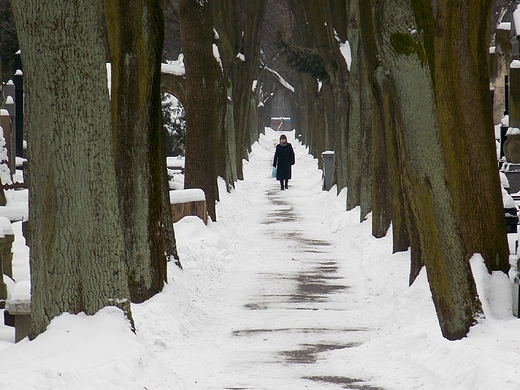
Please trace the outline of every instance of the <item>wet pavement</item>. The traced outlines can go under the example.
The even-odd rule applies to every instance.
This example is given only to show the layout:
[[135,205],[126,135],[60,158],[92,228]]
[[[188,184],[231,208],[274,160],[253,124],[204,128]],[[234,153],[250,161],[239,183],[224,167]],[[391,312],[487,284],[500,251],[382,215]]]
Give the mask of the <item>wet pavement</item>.
[[[314,387],[365,390],[384,390],[378,387],[371,386],[362,379],[349,377],[311,374],[317,371],[310,368],[325,357],[329,352],[359,347],[365,340],[366,327],[351,327],[336,323],[328,323],[326,312],[342,312],[348,316],[348,304],[342,305],[337,302],[347,301],[350,287],[341,270],[342,265],[333,244],[322,238],[318,238],[316,232],[305,231],[299,223],[303,218],[291,203],[290,188],[288,191],[266,190],[266,196],[271,205],[271,211],[267,213],[261,222],[265,227],[265,234],[273,237],[273,242],[282,243],[285,252],[289,251],[294,254],[290,261],[299,262],[294,272],[282,274],[275,269],[260,274],[262,289],[248,299],[244,306],[248,310],[258,312],[269,318],[274,317],[280,326],[275,328],[252,327],[245,329],[235,329],[232,333],[235,338],[249,338],[252,344],[270,340],[293,340],[294,348],[287,350],[282,349],[271,353],[271,363],[287,365],[299,373],[302,383],[314,383]],[[281,249],[273,248],[268,256],[275,256]],[[247,387],[229,387],[230,390],[245,390]],[[295,322],[302,326],[294,326]]]

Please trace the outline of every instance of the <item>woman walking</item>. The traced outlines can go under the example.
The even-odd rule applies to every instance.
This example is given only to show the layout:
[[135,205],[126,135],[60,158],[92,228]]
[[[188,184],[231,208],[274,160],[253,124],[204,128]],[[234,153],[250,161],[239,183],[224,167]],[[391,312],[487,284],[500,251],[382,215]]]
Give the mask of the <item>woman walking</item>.
[[274,158],[273,167],[277,167],[277,172],[276,179],[280,182],[281,190],[288,189],[288,182],[291,177],[291,166],[295,164],[295,155],[291,144],[287,142],[287,137],[284,135],[280,135],[280,143],[276,147]]

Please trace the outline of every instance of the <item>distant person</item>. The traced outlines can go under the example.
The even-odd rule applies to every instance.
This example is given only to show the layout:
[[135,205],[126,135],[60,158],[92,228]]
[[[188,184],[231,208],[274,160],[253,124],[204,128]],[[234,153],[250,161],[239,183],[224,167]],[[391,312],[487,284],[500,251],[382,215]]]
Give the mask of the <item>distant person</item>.
[[282,134],[279,139],[280,139],[280,143],[276,147],[274,158],[273,167],[277,168],[276,180],[280,181],[281,190],[288,189],[288,182],[291,177],[291,166],[295,164],[295,155],[291,144],[287,142],[287,137]]

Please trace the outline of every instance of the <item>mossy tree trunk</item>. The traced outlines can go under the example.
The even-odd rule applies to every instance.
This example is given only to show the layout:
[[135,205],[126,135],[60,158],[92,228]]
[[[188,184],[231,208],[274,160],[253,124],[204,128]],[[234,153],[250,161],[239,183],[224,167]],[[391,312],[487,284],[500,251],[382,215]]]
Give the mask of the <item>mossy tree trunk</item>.
[[162,2],[155,0],[107,1],[105,7],[111,59],[112,85],[111,90],[113,143],[118,189],[118,196],[121,212],[131,297],[133,302],[140,303],[161,291],[166,280],[165,232],[164,207],[171,211],[163,201],[165,186],[163,182],[166,169],[166,161],[162,123],[161,98],[161,59],[164,36]]
[[436,15],[425,0],[414,2],[414,10],[418,25],[431,39],[426,42],[428,61],[432,74],[439,125],[440,137],[449,174],[447,178],[458,219],[462,222],[461,230],[467,255],[482,253],[489,271],[500,270],[505,272],[509,269],[506,230],[497,168],[491,104],[489,97],[488,48],[492,0],[480,0],[475,3],[467,0],[455,3],[446,0],[440,1]]
[[105,62],[105,49],[102,23],[103,9],[101,0],[88,2],[62,1],[17,0],[12,2],[24,61],[29,172],[31,299],[31,340],[44,331],[51,320],[64,312],[93,314],[103,307],[112,305],[119,307],[131,318],[130,301],[118,202],[110,128],[110,111]]
[[220,132],[219,123],[219,110],[221,69],[213,54],[213,41],[214,37],[212,9],[209,1],[187,0],[179,0],[179,16],[181,32],[181,42],[184,54],[187,90],[186,109],[186,149],[185,188],[200,188],[205,191],[208,213],[212,220],[216,221],[216,211],[215,202],[217,198],[217,170],[215,164],[215,147],[216,135]]
[[[466,173],[471,167],[468,158],[488,161],[487,176],[479,176],[479,180],[493,183],[498,180],[494,155],[485,151],[492,148],[484,145],[485,135],[493,126],[476,125],[481,137],[479,147],[483,147],[478,158],[467,144],[468,134],[462,130],[453,132],[455,123],[451,122],[449,143],[445,137],[442,123],[449,107],[440,105],[439,96],[448,100],[447,93],[457,96],[454,102],[446,102],[453,108],[457,101],[473,102],[482,114],[486,112],[484,102],[475,104],[475,96],[489,96],[482,84],[480,89],[476,88],[477,82],[487,75],[487,68],[475,66],[470,60],[476,55],[464,56],[470,50],[459,49],[452,51],[458,44],[457,40],[473,40],[486,35],[481,31],[480,35],[468,30],[464,36],[452,35],[459,30],[458,22],[464,23],[475,16],[460,10],[457,17],[445,25],[437,25],[437,31],[433,27],[447,15],[446,4],[440,3],[436,21],[429,1],[412,3],[408,0],[373,0],[371,5],[375,22],[372,34],[367,27],[363,29],[363,43],[367,53],[368,73],[385,88],[386,100],[392,103],[392,139],[400,173],[396,176],[394,193],[400,196],[404,206],[399,218],[408,230],[408,238],[412,246],[411,281],[415,278],[423,260],[427,270],[429,283],[443,336],[451,340],[465,336],[481,310],[468,260],[477,250],[475,245],[472,249],[473,235],[478,235],[484,227],[471,221],[464,212],[466,205],[482,218],[483,213],[475,209],[481,207],[481,200],[475,197],[477,183]],[[443,80],[452,78],[443,72],[450,68],[447,63],[457,62],[457,72],[470,73],[467,68],[473,70],[473,77],[465,78],[464,88],[452,88],[458,84],[443,85]],[[502,212],[495,218],[502,223],[492,225],[495,232],[487,231],[487,237],[481,237],[479,249],[501,247],[495,243],[485,244],[492,237],[501,243],[505,237]],[[451,59],[435,40],[446,34],[450,37]],[[357,2],[366,19],[370,13],[367,3]],[[484,185],[491,194],[499,195],[497,182],[497,187]],[[484,122],[484,114],[480,116],[473,113],[472,118]],[[446,88],[440,96],[438,83]],[[410,21],[419,28],[410,30]],[[463,117],[461,107],[455,111]],[[417,24],[413,23],[415,11],[417,17]],[[442,72],[435,66],[442,63]],[[487,101],[489,112],[491,118],[490,102]],[[485,18],[483,13],[478,20]]]

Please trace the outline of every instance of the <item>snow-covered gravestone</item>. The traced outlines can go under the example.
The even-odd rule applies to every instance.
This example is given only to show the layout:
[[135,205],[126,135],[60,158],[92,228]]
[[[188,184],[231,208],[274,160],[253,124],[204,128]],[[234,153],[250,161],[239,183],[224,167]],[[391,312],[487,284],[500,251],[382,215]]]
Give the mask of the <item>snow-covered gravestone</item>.
[[176,190],[170,191],[170,200],[172,211],[173,222],[175,223],[184,217],[190,215],[199,217],[207,225],[207,211],[205,194],[203,190],[195,188],[195,189]]
[[12,266],[12,244],[14,240],[14,235],[11,223],[6,217],[0,217],[0,309],[4,309],[8,295],[7,287],[4,280],[4,274],[10,278],[13,279]]
[[2,126],[0,126],[0,177],[2,184],[12,184],[11,171],[9,165],[9,159],[6,140],[4,136],[4,131]]
[[[8,96],[3,106],[6,108],[0,109],[0,127],[2,127],[5,144],[5,147],[7,151],[7,157],[11,157],[15,155],[12,148],[13,142],[13,134],[12,130],[14,121],[14,113],[15,111],[14,106],[14,102],[11,96]],[[16,166],[15,165],[15,159],[10,158],[8,164],[10,171],[10,176],[15,173]]]

